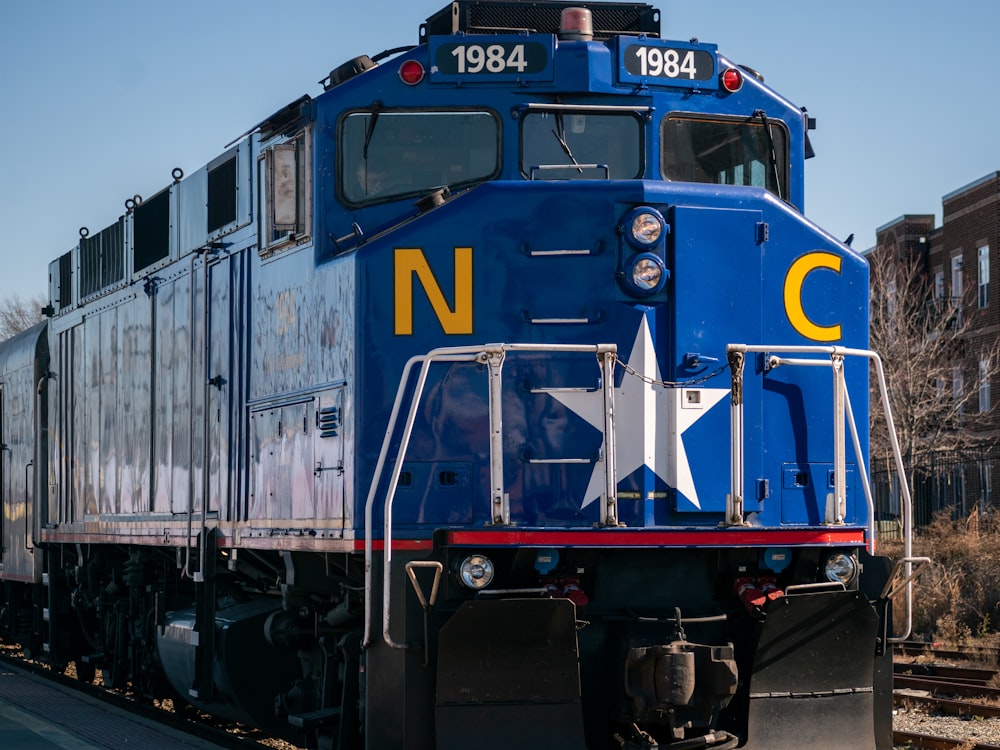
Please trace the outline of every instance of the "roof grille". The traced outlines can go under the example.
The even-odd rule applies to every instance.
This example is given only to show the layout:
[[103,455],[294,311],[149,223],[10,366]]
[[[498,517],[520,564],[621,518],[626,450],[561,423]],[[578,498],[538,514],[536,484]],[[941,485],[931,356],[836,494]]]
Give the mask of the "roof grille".
[[457,0],[427,19],[420,29],[421,43],[429,36],[450,35],[462,32],[468,34],[486,34],[526,32],[558,34],[562,9],[569,7],[588,7],[592,12],[595,40],[605,40],[619,34],[660,37],[660,15],[658,10],[647,4],[625,3],[558,2],[530,2],[526,0]]
[[207,231],[211,233],[235,221],[237,217],[237,163],[235,155],[208,172],[208,202]]
[[169,256],[170,211],[170,190],[164,190],[155,196],[141,203],[135,207],[133,214],[133,270],[137,272]]
[[120,217],[118,221],[103,230],[93,237],[81,236],[80,245],[80,296],[84,297],[124,280],[124,218]]

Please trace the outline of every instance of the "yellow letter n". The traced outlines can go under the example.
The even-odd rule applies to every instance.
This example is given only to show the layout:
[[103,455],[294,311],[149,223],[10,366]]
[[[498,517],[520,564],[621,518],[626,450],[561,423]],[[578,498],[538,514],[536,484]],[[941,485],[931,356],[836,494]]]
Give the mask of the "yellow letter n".
[[417,277],[445,334],[471,334],[473,330],[472,315],[472,247],[455,247],[454,252],[454,308],[450,308],[421,248],[396,248],[395,253],[395,335],[413,335],[413,275]]

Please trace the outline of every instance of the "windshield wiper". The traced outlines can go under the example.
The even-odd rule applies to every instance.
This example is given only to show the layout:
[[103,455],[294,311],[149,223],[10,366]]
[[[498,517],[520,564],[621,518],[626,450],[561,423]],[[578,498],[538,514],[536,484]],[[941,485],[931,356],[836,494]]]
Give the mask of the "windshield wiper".
[[754,111],[754,116],[759,117],[761,121],[768,143],[770,164],[772,171],[777,195],[779,199],[786,200],[782,194],[782,187],[780,181],[778,164],[774,141],[771,132],[769,119],[763,109]]
[[580,174],[583,174],[583,169],[574,156],[565,138],[565,126],[563,113],[559,112],[555,113],[556,121],[556,128],[552,132],[556,138],[565,153],[577,169]]
[[379,116],[380,110],[376,103],[372,110],[370,119],[367,126],[363,146],[363,157],[366,161],[368,157],[369,147]]

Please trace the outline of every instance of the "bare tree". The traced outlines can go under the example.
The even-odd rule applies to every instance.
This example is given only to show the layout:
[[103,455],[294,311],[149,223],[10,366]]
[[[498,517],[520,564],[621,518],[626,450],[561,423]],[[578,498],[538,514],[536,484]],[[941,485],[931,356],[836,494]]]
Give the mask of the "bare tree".
[[[959,298],[935,296],[923,260],[913,256],[900,256],[891,251],[878,251],[869,256],[871,279],[870,332],[871,346],[883,359],[888,383],[889,397],[901,450],[906,461],[922,450],[959,448],[982,442],[981,432],[986,426],[990,410],[980,410],[978,385],[981,379],[992,380],[1000,373],[1000,337],[981,334],[973,288]],[[872,456],[889,456],[889,442],[881,409],[873,399],[871,445]]]
[[0,299],[0,340],[5,340],[45,319],[41,309],[48,303],[43,294],[37,294],[26,298],[17,294],[13,294],[8,297]]

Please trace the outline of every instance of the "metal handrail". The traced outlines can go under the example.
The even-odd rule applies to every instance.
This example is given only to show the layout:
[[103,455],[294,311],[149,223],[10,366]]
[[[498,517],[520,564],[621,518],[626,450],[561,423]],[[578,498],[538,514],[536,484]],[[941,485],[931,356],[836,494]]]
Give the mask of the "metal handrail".
[[[927,563],[927,558],[913,556],[912,547],[913,517],[912,500],[891,411],[883,365],[880,356],[873,351],[836,346],[791,345],[787,346],[732,344],[726,346],[732,369],[732,495],[727,510],[730,524],[742,519],[743,478],[742,473],[743,430],[742,417],[743,399],[742,372],[746,353],[769,353],[768,364],[771,369],[784,365],[832,367],[834,371],[835,486],[834,499],[838,508],[843,497],[846,472],[843,427],[845,418],[850,426],[853,445],[859,466],[869,512],[868,551],[875,552],[875,512],[868,476],[843,373],[843,362],[846,357],[866,358],[874,366],[892,451],[899,476],[903,505],[903,523],[904,555],[897,563],[886,589],[896,593],[905,585],[905,627],[902,635],[889,638],[890,643],[907,639],[912,631],[914,563]],[[825,354],[831,359],[797,359],[774,356],[775,351],[785,354]]]
[[503,484],[502,417],[501,385],[504,360],[506,352],[595,353],[602,367],[602,390],[605,401],[605,426],[602,451],[605,464],[607,495],[601,505],[601,522],[607,524],[617,525],[617,514],[613,413],[613,375],[617,347],[613,344],[577,345],[496,343],[474,346],[437,348],[425,354],[411,357],[404,367],[365,504],[365,624],[363,646],[370,646],[372,625],[373,539],[373,512],[375,497],[383,475],[393,436],[396,431],[406,393],[414,368],[419,364],[420,368],[396,454],[384,503],[383,524],[383,641],[392,648],[406,649],[408,644],[395,642],[390,635],[390,579],[392,555],[392,509],[399,478],[431,364],[438,362],[478,362],[488,366],[489,382],[491,504],[491,516],[497,525],[509,524],[509,508]]

